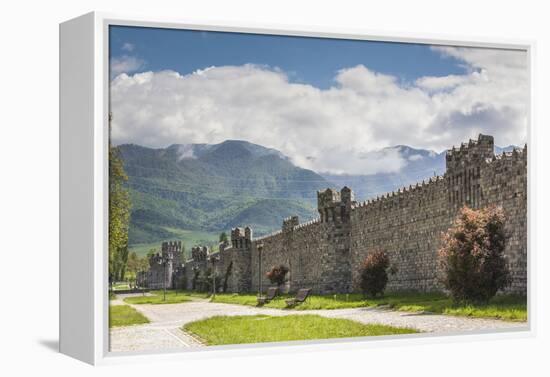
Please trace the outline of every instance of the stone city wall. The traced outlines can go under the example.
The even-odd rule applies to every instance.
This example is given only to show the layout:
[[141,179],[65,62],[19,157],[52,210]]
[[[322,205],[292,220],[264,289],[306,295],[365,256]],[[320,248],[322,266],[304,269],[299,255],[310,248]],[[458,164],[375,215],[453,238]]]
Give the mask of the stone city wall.
[[392,266],[397,268],[397,273],[389,276],[387,290],[408,290],[427,291],[441,289],[436,277],[437,261],[437,251],[442,232],[449,228],[451,221],[446,205],[445,186],[444,180],[438,177],[425,183],[357,205],[352,211],[351,220],[352,225],[351,242],[352,286],[354,290],[359,290],[361,264],[369,253],[378,250],[384,250],[388,255]]
[[[301,287],[310,287],[318,291],[322,291],[324,287],[331,283],[323,275],[323,265],[329,249],[326,234],[320,221],[315,221],[298,225],[298,217],[293,217],[283,221],[283,229],[275,234],[254,240],[253,244],[251,264],[252,270],[252,291],[257,292],[259,283],[258,276],[262,276],[262,287],[265,288],[272,285],[266,277],[266,273],[276,266],[283,265],[290,269],[287,275],[287,283],[282,289],[286,291],[294,291]],[[261,270],[260,268],[258,246],[262,244]]]
[[291,292],[307,287],[321,294],[342,293],[359,290],[361,264],[368,254],[376,250],[385,250],[397,272],[389,277],[388,290],[434,291],[442,289],[438,276],[437,251],[441,244],[441,234],[449,228],[461,207],[481,208],[491,205],[502,206],[507,218],[506,229],[509,236],[505,253],[512,275],[512,284],[507,291],[526,295],[527,281],[527,147],[497,156],[493,153],[494,145],[492,136],[481,135],[477,138],[447,152],[445,174],[362,203],[355,202],[351,189],[345,187],[340,191],[328,189],[317,193],[319,218],[303,224],[299,223],[298,217],[291,217],[283,221],[281,230],[270,235],[254,239],[251,228],[234,228],[231,233],[231,243],[221,244],[213,266],[206,248],[198,248],[191,259],[184,264],[183,270],[187,280],[187,288],[191,289],[192,271],[206,271],[213,268],[222,279],[226,292],[257,292],[261,276],[263,291],[271,285],[265,275],[271,268],[282,264],[289,268],[286,285],[282,289]]

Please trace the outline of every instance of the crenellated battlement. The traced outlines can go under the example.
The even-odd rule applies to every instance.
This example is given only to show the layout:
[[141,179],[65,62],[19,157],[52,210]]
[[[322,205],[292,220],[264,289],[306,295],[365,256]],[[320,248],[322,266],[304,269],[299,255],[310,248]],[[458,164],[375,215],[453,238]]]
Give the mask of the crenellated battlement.
[[526,145],[522,148],[515,148],[509,152],[504,152],[498,155],[494,155],[490,158],[488,158],[484,161],[488,164],[496,165],[503,164],[512,163],[512,164],[517,162],[521,163],[525,163],[527,159],[527,147]]
[[259,241],[263,241],[267,239],[275,237],[283,233],[282,230],[278,230],[271,233],[255,238],[254,239],[253,241],[255,242]]
[[299,220],[298,216],[293,216],[283,219],[282,230],[283,233],[293,231],[296,225],[297,226],[299,224]]
[[299,223],[297,216],[290,217],[284,220],[289,220],[285,229],[285,224],[283,224],[283,229],[279,230],[273,232],[253,239],[254,243],[267,240],[271,238],[276,237],[284,233],[284,232],[293,231],[303,230],[305,228],[316,225],[321,223],[320,218],[316,218],[303,223]]
[[175,276],[181,269],[183,258],[183,247],[181,241],[167,241],[161,243],[161,251],[149,256],[149,271],[139,273],[139,284],[152,288],[173,288],[175,285]]
[[202,262],[206,261],[209,253],[209,251],[208,247],[204,246],[196,246],[191,248],[191,260],[198,262]]
[[453,147],[446,152],[446,172],[452,174],[456,170],[461,170],[468,165],[470,167],[479,165],[488,158],[494,157],[494,137],[487,135],[479,134],[478,139],[476,140],[470,139],[468,143],[462,143],[459,148]]
[[344,223],[349,220],[350,210],[356,203],[354,197],[353,191],[349,188],[345,186],[340,191],[330,188],[328,188],[322,191],[317,191],[318,205],[318,210],[320,217],[320,221],[324,223],[333,222],[339,222]]
[[175,252],[181,252],[182,250],[182,242],[180,241],[169,241],[165,242],[162,242],[161,246],[161,250],[163,254],[170,252],[174,253]]
[[248,226],[243,228],[241,227],[233,228],[231,231],[231,244],[232,248],[239,249],[246,249],[250,248],[251,244],[252,236],[252,229]]
[[389,192],[380,196],[355,204],[351,209],[362,209],[381,208],[388,204],[405,204],[400,201],[410,199],[417,199],[421,197],[426,199],[430,199],[430,194],[440,192],[444,183],[444,177],[440,176],[435,176],[414,185],[405,186],[395,191]]
[[327,189],[321,191],[317,191],[318,204],[318,208],[322,208],[329,207],[333,206],[341,201],[340,193],[336,190],[331,188],[327,188]]
[[294,226],[294,230],[297,230],[301,229],[306,228],[313,225],[320,224],[320,218],[316,218],[316,219],[311,220]]

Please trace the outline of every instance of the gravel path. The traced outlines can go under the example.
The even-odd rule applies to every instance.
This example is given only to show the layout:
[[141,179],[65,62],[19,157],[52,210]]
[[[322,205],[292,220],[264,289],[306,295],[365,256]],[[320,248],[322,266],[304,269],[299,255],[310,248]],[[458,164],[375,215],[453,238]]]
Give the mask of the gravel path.
[[[181,327],[186,323],[219,315],[250,315],[263,314],[277,316],[297,314],[315,314],[330,318],[343,318],[365,323],[374,323],[390,325],[400,327],[411,327],[424,332],[443,334],[476,332],[502,330],[526,329],[528,325],[524,322],[509,322],[498,320],[448,316],[433,314],[425,314],[402,312],[372,308],[360,308],[325,310],[311,310],[295,311],[218,303],[212,303],[202,299],[194,299],[193,302],[174,304],[150,305],[130,305],[147,317],[152,323],[142,325],[114,328],[110,330],[110,346],[112,352],[136,351],[169,350],[202,347],[201,343],[188,334],[182,331]],[[118,300],[111,301],[111,305],[116,304],[124,304],[121,300],[126,296],[118,297]]]

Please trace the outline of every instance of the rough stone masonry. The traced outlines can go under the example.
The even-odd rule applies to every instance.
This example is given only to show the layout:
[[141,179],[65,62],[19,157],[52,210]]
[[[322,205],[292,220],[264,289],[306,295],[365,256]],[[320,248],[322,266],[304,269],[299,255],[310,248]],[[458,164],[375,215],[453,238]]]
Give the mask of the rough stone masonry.
[[254,238],[250,227],[232,229],[230,243],[221,244],[218,252],[210,253],[205,249],[178,268],[178,272],[186,276],[186,288],[191,289],[191,276],[214,272],[222,277],[227,292],[257,292],[259,276],[264,288],[270,285],[265,275],[274,266],[282,264],[289,268],[286,290],[293,291],[306,287],[320,294],[346,293],[359,290],[360,265],[369,253],[381,249],[388,253],[391,264],[397,268],[397,273],[389,277],[388,290],[434,291],[443,289],[438,278],[437,250],[440,246],[441,236],[451,225],[461,207],[481,208],[490,205],[502,206],[507,217],[506,230],[509,236],[505,253],[512,276],[512,284],[506,291],[526,295],[527,283],[527,146],[495,156],[493,136],[481,135],[476,139],[446,151],[446,173],[364,202],[356,202],[351,189],[344,187],[339,191],[329,188],[317,193],[319,218],[301,225],[296,216],[284,220],[280,231],[264,237]]

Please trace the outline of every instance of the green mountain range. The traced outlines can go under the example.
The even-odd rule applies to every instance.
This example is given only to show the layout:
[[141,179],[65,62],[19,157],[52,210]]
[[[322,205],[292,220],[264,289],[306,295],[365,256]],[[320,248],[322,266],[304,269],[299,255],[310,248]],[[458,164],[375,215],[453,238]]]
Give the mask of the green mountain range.
[[158,246],[162,240],[183,239],[188,250],[194,243],[214,245],[221,231],[228,233],[232,227],[251,225],[256,235],[264,235],[280,228],[283,218],[297,214],[303,221],[316,217],[316,191],[330,186],[329,182],[315,172],[294,166],[289,159],[277,151],[243,141],[229,140],[215,145],[197,144],[175,145],[162,149],[154,149],[128,144],[118,146],[127,172],[132,205],[129,239],[130,247],[143,255],[149,247]]

